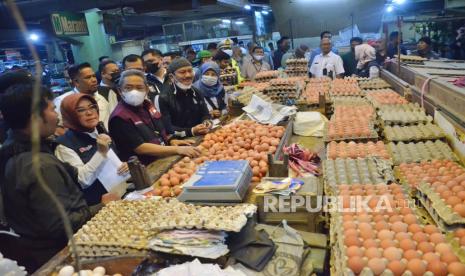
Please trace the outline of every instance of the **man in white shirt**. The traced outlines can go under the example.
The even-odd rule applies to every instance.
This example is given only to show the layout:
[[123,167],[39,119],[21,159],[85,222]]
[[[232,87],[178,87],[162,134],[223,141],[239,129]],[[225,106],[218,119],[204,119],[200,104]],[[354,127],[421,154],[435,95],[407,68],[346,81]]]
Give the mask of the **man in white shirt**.
[[110,114],[110,106],[108,101],[101,95],[97,92],[98,86],[96,75],[93,70],[89,63],[85,62],[80,64],[71,66],[68,70],[68,73],[74,85],[74,89],[54,99],[54,103],[56,110],[58,114],[58,126],[62,130],[55,132],[59,135],[64,133],[62,118],[60,109],[62,100],[69,95],[76,93],[80,93],[92,95],[95,99],[99,107],[99,118],[106,128],[108,128],[108,122]]
[[267,62],[263,60],[264,58],[264,50],[263,48],[259,46],[255,46],[252,51],[252,58],[250,59],[245,60],[243,65],[242,70],[243,77],[250,80],[254,79],[256,74],[260,72],[271,70],[270,66]]
[[310,68],[310,72],[313,77],[317,77],[328,76],[332,78],[342,78],[344,73],[343,62],[340,56],[336,54],[331,51],[332,43],[331,45],[331,40],[327,38],[323,38],[320,43],[320,46],[322,53],[316,56]]
[[114,61],[108,59],[100,63],[99,67],[99,71],[101,74],[101,81],[98,88],[98,93],[104,97],[108,101],[109,105],[109,113],[111,113],[117,105],[119,100],[119,96],[117,90],[117,86],[120,76],[120,70],[118,66]]

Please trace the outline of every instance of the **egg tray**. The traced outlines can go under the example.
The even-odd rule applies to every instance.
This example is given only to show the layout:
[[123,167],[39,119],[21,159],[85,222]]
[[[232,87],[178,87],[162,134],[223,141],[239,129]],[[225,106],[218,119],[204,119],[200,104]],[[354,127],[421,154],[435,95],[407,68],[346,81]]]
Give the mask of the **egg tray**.
[[360,142],[377,141],[379,137],[377,132],[372,122],[369,125],[371,131],[371,135],[369,136],[363,136],[357,137],[353,136],[349,136],[337,138],[329,138],[328,135],[328,131],[329,129],[328,124],[325,128],[323,139],[324,142],[328,143],[332,141],[355,141]]
[[[462,263],[465,263],[465,246],[461,246],[459,239],[456,237],[455,236],[453,231],[449,231],[444,235],[446,235],[446,239],[448,242],[452,247],[454,251]],[[458,228],[461,229],[465,229],[463,228]]]
[[304,68],[302,69],[289,69],[287,68],[283,71],[290,77],[300,77],[307,76],[308,74],[308,70]]
[[[406,55],[402,55],[401,53],[400,57],[400,61],[403,63],[423,64],[425,63],[423,62],[428,60],[428,59],[418,56]],[[395,58],[398,58],[398,55],[394,55]]]
[[370,103],[365,97],[359,96],[334,96],[332,97],[333,105],[336,106],[341,105],[348,106],[369,105]]
[[384,80],[380,78],[373,78],[375,79],[358,80],[359,87],[362,89],[378,89],[389,88],[392,86],[389,84]]
[[419,142],[415,143],[411,142],[407,144],[400,142],[396,143],[392,142],[387,145],[388,150],[393,158],[394,165],[399,165],[402,163],[415,163],[423,161],[430,161],[436,159],[441,160],[445,159],[446,160],[458,161],[458,159],[451,149],[448,144],[439,140],[433,141]]
[[444,202],[444,201],[436,191],[427,183],[422,182],[417,188],[417,197],[428,212],[438,225],[441,225],[445,231],[451,231],[461,227],[465,227],[465,218],[454,212],[452,208]]
[[[388,184],[396,181],[392,169],[392,163],[388,160],[375,157],[370,158],[344,159],[328,160],[324,160],[323,164],[324,178],[326,183],[330,186],[334,187],[338,185],[345,184],[349,185],[362,183],[367,184],[371,183],[374,184],[381,184],[379,183]],[[338,172],[344,172],[341,174]]]
[[269,82],[270,80],[278,78],[280,76],[280,72],[276,70],[274,71],[262,71],[257,73],[254,78],[255,81],[261,83],[265,82]]
[[[360,158],[378,157],[386,160],[390,160],[391,158],[387,149],[383,142],[379,141],[375,143],[370,141],[366,143],[356,143],[352,141],[347,143],[345,141],[337,142],[333,141],[328,144],[326,148],[326,158],[334,160],[334,159],[343,158],[353,159]],[[331,149],[336,146],[337,150],[336,144],[342,144],[345,151],[348,151],[348,147],[351,146],[355,148],[355,154],[348,154],[345,156],[337,155],[336,158],[330,158],[331,154],[330,155]],[[378,143],[383,144],[381,152],[377,151],[371,154],[367,152],[367,148],[372,144],[376,149]]]
[[365,95],[370,102],[376,107],[389,106],[394,106],[408,104],[408,101],[403,97],[391,89],[379,89],[377,90],[364,90]]
[[426,124],[422,124],[409,126],[385,126],[383,130],[383,135],[386,141],[392,142],[407,141],[405,142],[417,141],[432,140],[443,139],[446,137],[445,134],[440,127],[431,123]]

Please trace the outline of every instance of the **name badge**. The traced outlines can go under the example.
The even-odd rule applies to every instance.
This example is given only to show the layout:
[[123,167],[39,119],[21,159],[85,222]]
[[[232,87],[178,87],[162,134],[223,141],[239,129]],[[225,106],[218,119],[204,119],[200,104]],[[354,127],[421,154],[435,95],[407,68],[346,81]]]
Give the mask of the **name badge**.
[[92,150],[92,145],[87,145],[89,146],[79,148],[79,150],[82,154],[83,153],[90,150],[91,148]]

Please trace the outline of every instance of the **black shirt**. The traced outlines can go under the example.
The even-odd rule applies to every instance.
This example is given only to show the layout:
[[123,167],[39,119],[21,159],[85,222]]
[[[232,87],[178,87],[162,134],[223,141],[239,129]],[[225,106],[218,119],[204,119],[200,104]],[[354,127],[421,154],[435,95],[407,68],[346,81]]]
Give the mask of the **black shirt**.
[[206,120],[211,118],[203,96],[196,88],[192,87],[186,91],[181,89],[173,84],[166,86],[159,99],[159,104],[162,115],[170,124],[175,136],[185,137],[186,136],[193,136],[191,129],[195,126],[204,122]]

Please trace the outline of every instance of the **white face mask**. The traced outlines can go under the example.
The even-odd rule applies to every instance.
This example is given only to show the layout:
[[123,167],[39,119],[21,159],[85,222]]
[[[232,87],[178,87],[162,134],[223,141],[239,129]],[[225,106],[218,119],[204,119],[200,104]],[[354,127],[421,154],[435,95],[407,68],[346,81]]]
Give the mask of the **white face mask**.
[[175,85],[179,87],[180,89],[185,90],[189,90],[191,88],[192,84],[192,83],[188,85],[186,85],[182,83],[175,78],[174,77],[175,83]]
[[222,51],[227,54],[231,57],[233,54],[232,50],[230,49],[226,49]]
[[211,76],[203,75],[201,79],[202,83],[206,85],[207,86],[212,86],[216,85],[218,81],[218,77],[214,76]]
[[124,101],[128,104],[132,106],[140,106],[143,102],[145,98],[146,94],[145,92],[133,89],[133,90],[127,92],[123,92],[122,95]]
[[253,55],[253,58],[258,61],[260,61],[265,57],[262,55]]

